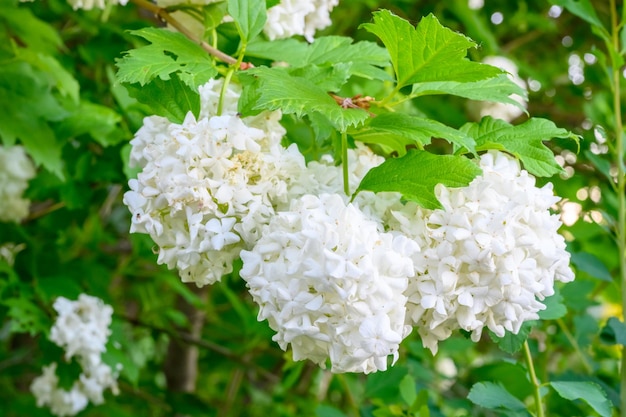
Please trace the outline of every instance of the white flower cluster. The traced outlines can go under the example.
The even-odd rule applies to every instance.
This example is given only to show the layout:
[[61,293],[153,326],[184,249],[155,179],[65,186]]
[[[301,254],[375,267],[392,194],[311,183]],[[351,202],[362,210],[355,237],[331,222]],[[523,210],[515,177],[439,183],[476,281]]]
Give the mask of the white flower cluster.
[[[513,94],[509,97],[520,104],[522,108],[512,104],[486,101],[474,102],[470,102],[472,106],[475,106],[479,117],[489,116],[509,122],[514,120],[523,114],[527,104],[526,100],[518,94]],[[483,59],[483,63],[499,68],[506,71],[509,79],[526,91],[527,85],[525,81],[519,77],[517,65],[509,59],[501,56],[488,56]]]
[[28,216],[30,201],[22,197],[23,193],[28,188],[28,181],[35,176],[35,167],[22,146],[15,146],[8,148],[0,145],[0,202],[0,221],[5,222],[19,222]]
[[501,338],[507,330],[516,334],[524,322],[538,318],[537,312],[546,307],[541,301],[554,293],[554,281],[568,282],[574,279],[563,237],[556,232],[561,225],[558,215],[551,214],[549,210],[560,198],[554,196],[550,183],[541,188],[535,187],[535,179],[519,166],[518,161],[503,153],[491,152],[482,156],[480,162],[483,174],[474,179],[467,187],[454,189],[437,186],[437,196],[445,209],[426,212],[409,203],[393,213],[391,225],[417,241],[423,249],[414,258],[416,276],[410,280],[407,292],[410,322],[417,328],[425,346],[436,354],[438,341],[448,338],[453,331],[461,329],[471,332],[473,341],[479,340],[483,329],[487,328]]
[[327,27],[331,24],[330,13],[334,7],[338,4],[339,0],[281,0],[280,3],[272,7],[267,10],[267,20],[264,28],[264,32],[270,40],[292,37],[296,35],[302,35],[310,42],[312,42],[316,31]]
[[33,380],[30,389],[36,398],[38,407],[47,406],[55,416],[72,416],[85,409],[89,403],[100,404],[104,402],[103,392],[109,388],[116,395],[118,391],[116,379],[118,370],[112,370],[110,366],[102,362],[101,355],[105,352],[113,310],[97,297],[81,294],[76,302],[62,297],[57,298],[53,306],[59,315],[51,330],[50,340],[66,350],[65,359],[69,361],[74,356],[82,368],[82,372],[69,391],[59,387],[59,380],[56,374],[57,363],[55,362],[43,368],[43,374]]
[[124,202],[133,214],[131,232],[148,233],[159,248],[157,262],[178,269],[182,280],[186,282],[194,282],[199,286],[213,283],[232,270],[232,264],[242,249],[253,244],[260,236],[261,226],[269,222],[277,204],[287,205],[287,191],[292,177],[304,169],[304,159],[295,145],[286,149],[279,143],[285,131],[278,122],[281,113],[264,113],[249,119],[241,119],[236,112],[236,104],[239,94],[233,87],[228,93],[224,103],[224,110],[220,116],[215,114],[222,81],[213,80],[199,90],[202,96],[202,111],[197,121],[190,112],[182,124],[171,123],[163,117],[148,117],[132,141],[131,164],[143,168],[136,178],[129,181],[130,191],[124,195]]
[[273,339],[285,350],[291,343],[294,360],[309,359],[323,366],[329,357],[333,372],[370,372],[387,369],[387,356],[392,355],[395,363],[400,343],[412,329],[405,325],[406,303],[405,291],[408,285],[408,278],[413,275],[413,266],[409,256],[418,249],[415,243],[403,236],[380,232],[377,223],[368,219],[357,207],[345,203],[339,194],[323,194],[319,196],[307,195],[293,201],[289,211],[276,213],[252,251],[242,251],[243,268],[240,274],[246,281],[254,300],[260,307],[259,320],[267,319],[271,328],[277,332]]
[[[477,341],[485,327],[501,337],[506,330],[516,333],[524,321],[535,319],[545,297],[552,295],[554,282],[573,280],[563,238],[556,233],[561,221],[548,210],[558,201],[549,185],[538,189],[532,176],[520,169],[519,162],[503,153],[486,153],[479,162],[484,172],[467,187],[455,189],[436,188],[444,210],[423,210],[414,203],[402,201],[400,194],[362,192],[351,202],[343,191],[343,171],[329,156],[307,164],[295,146],[285,149],[279,145],[284,131],[277,122],[281,114],[267,113],[241,120],[236,113],[240,90],[230,86],[222,100],[223,115],[216,116],[222,81],[212,81],[201,88],[202,108],[199,121],[189,116],[181,126],[161,118],[149,117],[132,142],[131,162],[143,168],[124,199],[134,216],[131,231],[148,233],[159,246],[159,262],[178,268],[183,280],[203,285],[215,282],[231,270],[233,261],[240,256],[244,264],[240,273],[259,308],[258,320],[266,320],[276,333],[273,339],[285,350],[290,346],[295,360],[309,359],[324,367],[329,360],[332,372],[371,372],[387,369],[389,356],[396,361],[400,342],[417,326],[425,346],[436,352],[438,343],[459,329],[468,330]],[[366,173],[384,160],[362,144],[348,151],[348,187],[354,191]]]

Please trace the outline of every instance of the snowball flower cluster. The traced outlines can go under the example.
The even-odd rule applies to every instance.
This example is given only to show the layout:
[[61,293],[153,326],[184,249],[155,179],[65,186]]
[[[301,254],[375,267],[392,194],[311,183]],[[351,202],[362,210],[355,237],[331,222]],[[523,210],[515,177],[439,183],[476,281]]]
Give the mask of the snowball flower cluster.
[[171,123],[165,118],[154,116],[146,118],[142,127],[131,142],[131,165],[143,168],[136,178],[129,181],[130,191],[125,194],[124,202],[132,213],[131,232],[148,233],[158,246],[158,263],[178,270],[183,282],[194,282],[199,286],[213,283],[232,270],[232,263],[243,249],[254,244],[260,236],[261,226],[269,222],[277,204],[287,205],[287,192],[292,177],[305,168],[304,159],[295,145],[286,149],[279,143],[285,131],[278,122],[281,113],[264,113],[249,119],[241,119],[236,112],[236,101],[240,93],[234,88],[227,92],[221,116],[216,113],[221,81],[213,81],[201,88],[202,108],[198,121],[190,112],[182,124]]
[[264,32],[270,40],[291,37],[297,35],[302,35],[310,42],[312,42],[316,31],[327,27],[331,24],[330,13],[334,7],[338,4],[339,0],[281,0],[280,3],[272,7],[267,10],[267,20],[264,28]]
[[0,146],[0,200],[2,203],[0,206],[0,221],[5,222],[19,222],[28,216],[30,201],[22,197],[23,193],[28,188],[28,181],[35,176],[35,167],[22,146],[17,146],[9,147]]
[[380,232],[378,224],[370,220],[355,206],[348,204],[337,194],[323,194],[319,196],[305,195],[291,204],[290,210],[277,213],[266,227],[261,238],[251,251],[242,251],[243,268],[240,273],[246,281],[253,299],[260,307],[258,320],[267,319],[271,328],[277,332],[273,339],[285,350],[291,344],[294,360],[309,359],[323,366],[329,357],[332,372],[370,372],[387,369],[387,357],[392,354],[394,363],[398,356],[399,343],[411,332],[410,326],[405,325],[406,303],[405,291],[408,285],[408,278],[413,275],[413,265],[409,256],[418,249],[415,243],[403,236]]
[[524,321],[538,319],[538,312],[546,307],[541,301],[554,294],[554,281],[568,282],[574,279],[563,237],[556,232],[561,225],[558,215],[551,214],[549,209],[560,199],[553,194],[551,183],[539,188],[535,186],[535,179],[519,166],[519,162],[503,153],[491,152],[481,156],[480,163],[483,174],[474,179],[467,187],[451,189],[439,185],[436,190],[437,196],[445,209],[425,212],[410,204],[392,212],[396,222],[390,222],[393,227],[414,238],[422,247],[422,251],[413,256],[416,276],[410,280],[407,292],[410,323],[417,327],[425,346],[436,352],[438,342],[447,338],[458,328],[472,333],[472,340],[477,341],[486,327],[501,338],[506,331],[517,333]]
[[43,368],[42,375],[34,379],[30,388],[36,398],[38,407],[47,406],[55,416],[72,416],[85,409],[89,403],[100,404],[104,402],[103,392],[108,389],[117,395],[117,371],[101,361],[101,354],[105,352],[113,310],[97,297],[81,294],[76,302],[62,297],[57,298],[53,306],[59,315],[51,329],[50,340],[66,350],[65,359],[69,360],[75,356],[82,369],[82,372],[69,391],[59,387],[59,380],[56,374],[57,363],[55,362]]
[[[524,114],[524,110],[518,106],[511,104],[494,102],[483,101],[475,103],[478,107],[480,117],[489,116],[509,122]],[[527,89],[526,82],[519,77],[517,65],[509,59],[501,56],[488,56],[483,59],[483,63],[497,67],[503,70],[507,71],[509,79],[525,90]],[[525,109],[527,105],[526,99],[516,94],[512,94],[510,98],[517,102]]]

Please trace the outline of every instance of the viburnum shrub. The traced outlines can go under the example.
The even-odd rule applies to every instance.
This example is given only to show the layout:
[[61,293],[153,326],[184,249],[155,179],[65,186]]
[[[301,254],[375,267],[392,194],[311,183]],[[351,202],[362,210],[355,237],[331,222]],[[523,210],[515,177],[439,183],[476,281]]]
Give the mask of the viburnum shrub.
[[[575,280],[558,210],[563,203],[548,178],[566,172],[548,143],[553,139],[579,147],[579,135],[529,113],[527,84],[512,61],[496,55],[481,61],[467,57],[479,46],[472,39],[441,24],[433,13],[422,17],[414,24],[385,8],[373,12],[371,19],[358,27],[364,41],[337,35],[318,35],[332,24],[330,17],[339,0],[128,1],[70,1],[77,14],[104,8],[103,21],[114,7],[138,7],[159,20],[159,25],[137,27],[123,34],[135,47],[118,55],[106,74],[118,102],[131,103],[148,115],[129,127],[130,137],[113,139],[79,122],[82,103],[71,88],[61,89],[66,75],[59,63],[29,55],[32,65],[9,61],[10,71],[52,72],[58,91],[42,102],[51,110],[47,121],[70,136],[87,132],[105,142],[130,141],[125,153],[128,186],[122,197],[128,231],[149,236],[155,263],[176,271],[181,281],[202,287],[224,285],[228,299],[245,318],[247,306],[222,281],[241,280],[256,306],[253,313],[270,328],[264,333],[295,361],[311,361],[334,374],[390,372],[403,355],[405,339],[436,356],[442,344],[461,332],[474,344],[490,339],[508,353],[523,351],[533,405],[528,406],[504,386],[489,381],[476,383],[466,396],[476,405],[513,415],[544,415],[543,397],[548,386],[565,400],[581,399],[602,416],[611,416],[611,406],[600,383],[569,378],[540,385],[526,337],[540,319],[563,317],[559,284]],[[52,328],[41,322],[35,330],[64,350],[66,366],[79,365],[81,372],[71,386],[58,378],[55,360],[29,386],[38,403],[58,416],[75,415],[91,404],[103,404],[106,389],[119,395],[118,380],[129,364],[120,352],[104,359],[114,310],[101,299],[81,292],[77,302],[42,290],[58,316]],[[38,144],[9,126],[0,128],[0,160],[13,167],[0,174],[0,193],[7,205],[0,208],[0,221],[19,222],[27,216],[26,182],[36,174],[27,155],[62,181],[67,181],[59,147],[54,154],[38,151]],[[419,103],[437,96],[463,100],[477,118],[454,128],[419,110]],[[373,415],[429,415],[427,398],[417,398],[415,383],[403,381],[399,391],[408,408],[405,414],[394,414],[392,407]],[[188,290],[177,290],[197,309],[203,302]],[[6,265],[12,265],[17,252],[7,245]],[[27,91],[53,91],[43,83]],[[174,316],[184,326],[191,313]],[[118,325],[116,340],[129,330]],[[15,15],[26,9],[12,5]]]

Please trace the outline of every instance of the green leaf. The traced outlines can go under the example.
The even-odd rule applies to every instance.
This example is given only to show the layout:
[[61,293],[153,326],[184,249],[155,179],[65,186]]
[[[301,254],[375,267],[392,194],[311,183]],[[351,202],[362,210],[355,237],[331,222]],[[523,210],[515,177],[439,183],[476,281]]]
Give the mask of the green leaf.
[[550,0],[551,4],[557,5],[563,7],[573,14],[579,17],[592,25],[605,30],[602,22],[599,18],[590,0]]
[[551,296],[542,301],[545,306],[546,304],[546,309],[538,312],[539,318],[543,320],[555,320],[564,317],[567,313],[567,308],[563,302],[563,298],[557,288],[554,295]]
[[144,38],[152,44],[128,51],[117,62],[118,70],[117,77],[119,82],[146,84],[157,78],[164,81],[169,80],[173,73],[179,73],[179,78],[192,89],[196,89],[218,74],[210,57],[201,47],[180,33],[165,29],[149,28],[144,28],[130,32],[131,34]]
[[526,409],[524,403],[507,391],[502,385],[491,382],[480,382],[473,385],[468,395],[468,399],[473,402],[473,403],[485,408],[494,410],[503,409],[514,411],[522,411]]
[[508,75],[502,74],[491,78],[473,82],[462,83],[453,81],[431,82],[415,84],[411,93],[411,96],[419,97],[425,95],[447,94],[454,95],[474,100],[498,102],[515,105],[526,112],[526,108],[521,104],[509,96],[515,94],[525,99],[527,98],[527,91],[509,79]]
[[571,254],[571,263],[575,266],[577,270],[582,271],[597,279],[607,282],[613,282],[613,279],[609,270],[599,258],[592,254],[587,252],[575,252]]
[[448,187],[462,187],[468,185],[481,171],[479,167],[466,157],[449,155],[436,155],[429,152],[418,150],[411,150],[403,157],[387,159],[384,163],[370,170],[363,179],[356,192],[367,190],[376,192],[387,191],[400,192],[406,199],[414,201],[428,209],[436,209],[443,207],[437,199],[434,190],[436,185],[440,183]]
[[347,81],[351,74],[350,73],[351,65],[348,63],[340,63],[335,65],[322,67],[315,65],[289,70],[290,75],[296,77],[304,78],[324,91],[339,91],[341,88]]
[[390,402],[396,398],[399,393],[398,385],[398,381],[402,380],[408,373],[408,368],[401,366],[394,366],[384,372],[380,372],[369,374],[365,385],[364,397],[369,399],[374,398],[379,398]]
[[611,317],[607,322],[606,326],[602,330],[601,334],[601,338],[604,343],[611,344],[618,344],[626,346],[626,324],[615,317]]
[[534,322],[524,322],[517,334],[515,334],[509,331],[506,331],[504,336],[500,338],[496,336],[493,332],[489,332],[491,339],[496,342],[500,350],[509,354],[513,354],[519,351],[522,347],[524,343],[527,339],[529,334],[532,329]]
[[168,82],[157,78],[148,84],[141,87],[136,84],[131,84],[126,86],[130,96],[136,99],[141,103],[146,104],[151,109],[152,114],[162,116],[167,118],[174,123],[182,123],[190,110],[197,118],[200,110],[200,98],[198,92],[191,89],[185,84],[173,73],[171,78]]
[[228,12],[233,19],[243,43],[246,44],[252,39],[256,37],[262,31],[267,19],[265,0],[228,0]]
[[364,41],[353,43],[353,38],[337,36],[327,36],[318,38],[311,44],[291,38],[272,41],[273,42],[258,40],[249,45],[245,55],[277,61],[284,61],[294,68],[305,67],[312,65],[321,66],[331,66],[339,64],[350,64],[350,74],[370,79],[391,80],[390,75],[380,67],[386,67],[389,63],[389,56],[386,50],[372,42]]
[[66,70],[54,57],[42,53],[38,53],[28,49],[16,49],[16,57],[28,63],[46,75],[49,85],[56,87],[63,97],[68,96],[75,105],[79,102],[79,91],[80,87],[73,75]]
[[286,114],[294,113],[299,117],[306,114],[320,113],[331,121],[339,130],[344,131],[350,126],[354,126],[359,124],[369,117],[368,113],[364,110],[351,108],[345,109],[340,106],[329,96],[325,90],[311,83],[308,79],[289,75],[285,68],[271,68],[259,67],[246,71],[258,78],[255,83],[251,84],[248,88],[255,88],[259,95],[256,104],[253,108],[259,110],[280,110]]
[[318,417],[344,417],[346,416],[343,412],[336,408],[331,406],[325,405],[321,405],[321,404],[316,407],[315,412],[315,416]]
[[51,325],[51,321],[42,309],[32,302],[25,298],[13,298],[1,302],[9,308],[7,315],[11,319],[10,326],[10,331],[22,333],[27,332],[32,335],[40,333],[47,333]]
[[477,151],[495,149],[509,152],[521,160],[526,170],[536,176],[551,176],[561,172],[562,168],[558,165],[551,150],[543,144],[543,140],[549,140],[553,138],[568,138],[578,142],[578,136],[564,129],[557,128],[554,123],[546,119],[532,118],[522,124],[514,126],[502,120],[485,117],[478,123],[469,123],[463,126],[460,130],[476,139],[476,147]]
[[461,82],[472,82],[493,77],[503,73],[500,69],[491,66],[470,61],[465,57],[468,49],[477,46],[472,40],[441,25],[435,16],[431,14],[423,18],[416,29],[407,21],[386,10],[382,10],[374,13],[374,23],[361,25],[367,30],[380,38],[390,54],[396,75],[396,80],[399,87],[415,83],[452,81]]
[[63,44],[58,31],[50,25],[34,16],[31,10],[25,7],[17,7],[2,1],[0,4],[0,28],[6,24],[11,34],[18,38],[24,44],[36,51],[49,53],[61,48]]
[[417,394],[416,383],[415,378],[408,374],[400,381],[399,386],[400,395],[404,401],[409,407],[413,405],[417,398]]
[[61,122],[57,128],[58,134],[63,137],[76,137],[83,134],[88,134],[104,147],[114,145],[125,139],[123,135],[117,130],[118,126],[122,119],[120,115],[108,107],[93,103],[82,101],[72,114],[72,115]]
[[568,400],[573,400],[580,399],[586,402],[602,417],[610,417],[612,414],[612,404],[607,398],[603,389],[596,383],[588,381],[554,381],[549,383],[561,397]]
[[0,123],[0,137],[5,144],[12,145],[19,138],[36,164],[42,165],[49,171],[62,179],[63,162],[61,156],[62,143],[58,141],[48,122],[60,120],[67,116],[66,110],[58,103],[46,81],[46,75],[34,70],[31,66],[24,62],[14,62],[0,65]]
[[441,138],[447,140],[458,148],[465,148],[474,153],[475,149],[475,140],[464,133],[433,120],[401,113],[389,113],[381,114],[371,119],[362,127],[349,132],[354,139],[367,143],[376,143],[392,149],[402,156],[406,153],[406,146],[418,144],[423,147],[431,142],[432,138]]

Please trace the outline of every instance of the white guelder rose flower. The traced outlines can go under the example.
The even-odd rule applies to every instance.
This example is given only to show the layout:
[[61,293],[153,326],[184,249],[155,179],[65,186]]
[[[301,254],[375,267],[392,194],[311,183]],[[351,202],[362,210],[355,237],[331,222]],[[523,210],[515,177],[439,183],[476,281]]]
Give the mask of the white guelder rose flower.
[[312,42],[316,31],[328,27],[332,23],[330,19],[330,13],[334,7],[338,4],[339,0],[281,0],[280,3],[272,7],[267,10],[267,20],[265,26],[264,31],[270,40],[291,37],[295,35],[302,35],[310,42]]
[[39,407],[48,406],[52,414],[60,417],[75,415],[86,408],[89,402],[101,405],[104,401],[103,392],[109,388],[114,394],[118,393],[117,382],[118,370],[112,370],[110,366],[102,362],[101,354],[105,352],[113,310],[97,297],[81,294],[76,302],[62,297],[57,298],[53,306],[58,314],[50,333],[50,340],[66,350],[64,359],[68,360],[75,356],[82,369],[82,372],[69,391],[59,387],[59,380],[56,374],[57,363],[55,362],[43,368],[42,375],[35,378],[30,387]]
[[278,122],[281,113],[263,113],[251,118],[241,119],[236,112],[236,101],[240,93],[236,87],[227,89],[221,116],[212,115],[216,108],[222,81],[212,81],[200,88],[202,103],[200,117],[197,121],[190,112],[182,124],[176,124],[155,116],[146,118],[142,127],[131,142],[131,165],[143,168],[136,178],[129,181],[130,191],[125,194],[124,202],[132,213],[131,232],[148,233],[158,246],[158,263],[178,270],[182,281],[194,282],[199,286],[213,283],[232,270],[232,264],[243,248],[251,247],[260,236],[261,226],[268,223],[277,205],[288,205],[288,185],[305,168],[304,159],[295,145],[286,149],[279,143],[285,131]]
[[507,330],[516,334],[524,322],[538,318],[537,312],[546,307],[541,301],[554,294],[554,281],[570,282],[573,278],[563,237],[557,233],[562,222],[548,210],[560,199],[553,195],[551,183],[539,188],[535,186],[535,179],[519,166],[518,161],[503,153],[491,152],[482,156],[480,162],[483,174],[474,179],[467,187],[454,189],[438,186],[435,191],[445,209],[429,212],[421,210],[411,203],[393,212],[394,219],[389,226],[415,239],[423,250],[413,256],[416,276],[410,279],[407,293],[410,322],[417,327],[425,346],[436,352],[438,342],[447,338],[454,330],[461,329],[471,332],[473,341],[479,340],[483,328],[488,328],[501,338]]
[[290,211],[278,212],[265,229],[263,235],[251,251],[242,251],[243,266],[240,274],[245,281],[254,300],[260,307],[258,320],[267,319],[271,328],[277,332],[273,338],[284,351],[291,344],[294,360],[309,359],[323,367],[330,357],[332,372],[371,372],[387,369],[387,356],[397,359],[399,343],[407,336],[411,328],[405,324],[406,300],[404,293],[414,268],[409,256],[418,249],[415,243],[403,236],[380,232],[380,225],[369,219],[352,204],[346,204],[342,196],[335,194],[323,194],[319,196],[307,195],[293,201]]
[[76,302],[59,296],[52,306],[59,314],[50,332],[50,340],[66,350],[65,358],[69,360],[74,356],[79,356],[88,363],[99,363],[101,353],[106,351],[106,343],[110,334],[109,327],[111,323],[113,309],[97,297],[81,294]]
[[19,222],[28,216],[29,211],[30,201],[26,199],[22,196],[28,185],[28,181],[35,176],[35,168],[22,146],[15,146],[9,147],[0,146],[0,202],[0,221],[5,222]]

